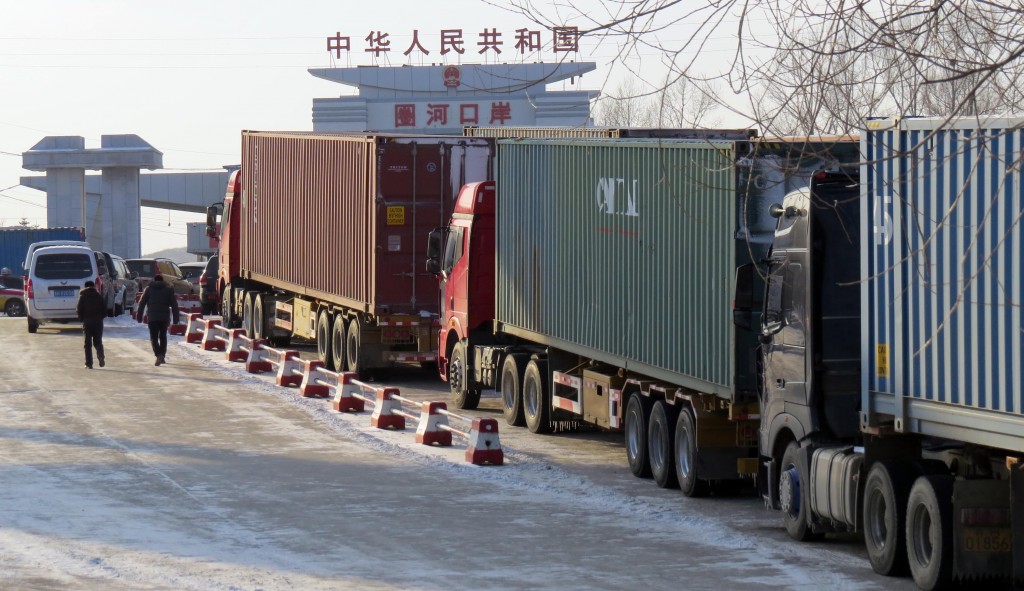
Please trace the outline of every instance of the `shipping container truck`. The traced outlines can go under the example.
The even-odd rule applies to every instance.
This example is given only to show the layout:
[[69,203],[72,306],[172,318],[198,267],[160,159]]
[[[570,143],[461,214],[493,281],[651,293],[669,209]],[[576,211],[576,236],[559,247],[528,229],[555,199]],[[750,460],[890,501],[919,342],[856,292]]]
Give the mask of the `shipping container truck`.
[[9,269],[12,275],[22,276],[27,272],[23,267],[26,260],[26,254],[30,244],[38,242],[58,240],[79,241],[85,241],[84,233],[82,229],[75,227],[51,228],[13,228],[0,228],[0,268]]
[[836,178],[809,192],[790,193],[773,211],[779,219],[770,256],[762,329],[764,352],[760,487],[768,505],[781,510],[789,535],[802,540],[837,531],[862,531],[873,569],[881,574],[911,574],[920,589],[944,588],[951,580],[1024,580],[1024,399],[1024,324],[1022,318],[1024,255],[1021,156],[1024,146],[1024,119],[957,120],[912,118],[870,120],[861,139],[863,159],[857,183]]
[[219,291],[225,323],[246,328],[247,334],[284,344],[294,337],[316,340],[319,357],[331,367],[365,374],[406,362],[435,363],[439,312],[435,280],[422,268],[427,233],[450,216],[461,185],[491,179],[493,142],[482,138],[293,132],[283,133],[247,131],[242,133],[242,166],[230,178],[223,206],[210,207],[207,218],[213,232],[220,217]]
[[498,181],[465,186],[449,225],[430,234],[428,268],[442,278],[442,319],[437,363],[458,407],[475,408],[484,389],[499,389],[507,422],[541,433],[585,424],[624,431],[628,464],[635,475],[652,476],[661,487],[680,485],[687,495],[700,495],[756,474],[758,466],[758,331],[763,283],[753,267],[766,257],[776,225],[767,205],[808,186],[813,172],[858,160],[858,145],[850,140],[813,144],[803,141],[753,142],[747,133],[731,140],[565,139],[498,140]]
[[860,532],[874,570],[887,575],[911,574],[920,589],[939,589],[956,580],[1024,581],[1024,326],[1021,313],[1024,239],[1020,154],[1024,152],[1024,120],[873,120],[857,143],[643,141],[639,140],[500,141],[498,182],[465,186],[449,226],[431,234],[428,266],[442,278],[444,312],[438,366],[459,405],[472,408],[484,388],[498,389],[507,421],[541,432],[584,424],[622,430],[631,471],[696,497],[756,471],[759,491],[794,539],[811,540],[833,532]]
[[756,130],[747,129],[646,128],[632,127],[563,127],[541,126],[518,127],[508,126],[463,126],[463,135],[469,137],[483,137],[499,139],[520,138],[564,138],[583,139],[606,138],[655,138],[696,139],[733,139],[742,138],[749,139],[756,136]]

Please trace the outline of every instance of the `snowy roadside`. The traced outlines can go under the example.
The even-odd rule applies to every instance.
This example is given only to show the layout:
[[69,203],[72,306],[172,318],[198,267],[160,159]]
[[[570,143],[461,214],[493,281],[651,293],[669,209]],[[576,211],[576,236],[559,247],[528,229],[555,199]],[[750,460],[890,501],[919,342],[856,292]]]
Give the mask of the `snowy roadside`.
[[[699,539],[703,545],[732,550],[743,549],[759,557],[765,566],[777,563],[779,554],[802,555],[806,547],[795,543],[781,547],[773,541],[727,525],[714,517],[686,511],[678,493],[660,498],[650,495],[637,498],[594,482],[565,468],[538,459],[529,453],[510,446],[507,438],[502,440],[506,464],[500,467],[471,465],[464,460],[465,443],[457,438],[453,447],[426,446],[415,443],[414,426],[403,431],[382,430],[369,426],[369,413],[339,413],[331,409],[331,399],[302,398],[296,388],[276,387],[270,374],[249,374],[240,363],[227,361],[223,353],[203,351],[197,344],[189,344],[180,336],[169,336],[168,358],[185,360],[211,367],[252,391],[263,393],[293,407],[301,409],[326,428],[356,442],[362,447],[421,465],[430,470],[490,483],[531,498],[541,495],[554,499],[571,500],[573,505],[585,508],[597,518],[617,518],[644,523],[644,531],[686,539]],[[147,328],[126,315],[107,322],[114,328],[127,330],[122,336],[148,340]],[[861,558],[823,548],[816,548],[830,562],[854,568],[865,566]],[[809,580],[821,575],[818,570],[806,573]],[[631,478],[627,470],[623,469],[623,478]],[[499,429],[510,428],[502,422]],[[542,438],[535,438],[540,446]]]

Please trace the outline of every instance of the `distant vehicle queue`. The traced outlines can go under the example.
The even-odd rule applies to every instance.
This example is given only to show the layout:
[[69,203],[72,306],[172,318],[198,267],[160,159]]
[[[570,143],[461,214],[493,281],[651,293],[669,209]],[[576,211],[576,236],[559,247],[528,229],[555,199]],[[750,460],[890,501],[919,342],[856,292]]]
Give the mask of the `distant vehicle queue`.
[[162,274],[177,293],[184,295],[198,293],[199,289],[185,279],[178,265],[167,259],[126,259],[110,253],[91,249],[79,228],[33,229],[12,228],[0,230],[0,259],[19,268],[21,273],[13,273],[11,265],[0,268],[0,310],[7,316],[27,316],[28,332],[35,332],[40,325],[50,323],[77,323],[75,311],[79,292],[85,281],[90,281],[106,303],[107,315],[111,317],[127,313],[134,315],[137,296],[156,272]]

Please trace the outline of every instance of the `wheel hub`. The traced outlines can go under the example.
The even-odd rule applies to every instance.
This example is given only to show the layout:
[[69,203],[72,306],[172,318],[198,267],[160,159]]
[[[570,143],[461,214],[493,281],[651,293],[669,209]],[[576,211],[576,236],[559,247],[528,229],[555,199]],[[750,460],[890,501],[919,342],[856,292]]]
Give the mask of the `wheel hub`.
[[450,367],[449,381],[453,390],[457,392],[461,392],[463,387],[462,380],[462,365],[460,360],[456,359],[451,362]]
[[788,514],[795,517],[799,513],[800,501],[800,488],[799,475],[795,467],[791,467],[780,474],[779,488],[779,494],[782,510]]

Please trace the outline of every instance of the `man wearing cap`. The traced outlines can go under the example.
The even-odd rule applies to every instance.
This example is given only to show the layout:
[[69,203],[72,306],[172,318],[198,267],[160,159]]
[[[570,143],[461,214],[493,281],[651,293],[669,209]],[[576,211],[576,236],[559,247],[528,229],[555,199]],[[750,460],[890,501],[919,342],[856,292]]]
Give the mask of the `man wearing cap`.
[[156,357],[155,366],[165,363],[168,327],[172,317],[175,324],[179,322],[179,309],[173,288],[164,281],[162,275],[156,274],[141,296],[137,313],[137,317],[141,323],[146,316],[146,312],[148,308],[148,323],[152,348]]
[[89,280],[84,283],[84,287],[80,292],[76,308],[78,318],[82,321],[84,335],[85,365],[87,369],[93,369],[93,346],[95,348],[100,368],[105,366],[104,350],[102,340],[104,324],[107,313],[107,309],[105,300],[96,289],[93,281]]

